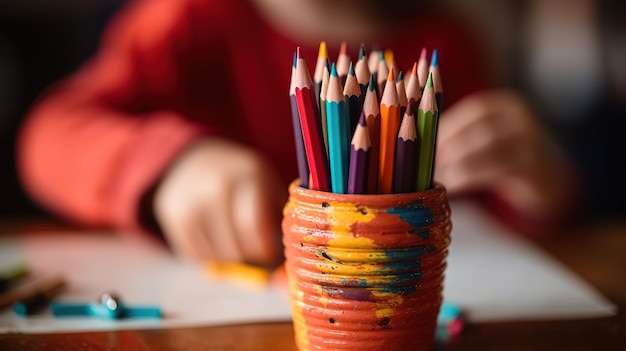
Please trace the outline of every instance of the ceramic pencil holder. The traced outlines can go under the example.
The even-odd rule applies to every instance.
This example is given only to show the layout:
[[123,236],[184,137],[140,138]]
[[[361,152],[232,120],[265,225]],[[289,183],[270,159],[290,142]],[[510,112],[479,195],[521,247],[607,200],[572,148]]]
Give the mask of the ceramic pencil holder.
[[451,230],[450,211],[445,188],[439,184],[427,191],[399,194],[353,195],[317,191],[301,188],[295,180],[289,187],[290,197],[284,208],[282,225],[286,259],[286,266],[296,342],[299,350],[430,350],[434,346],[437,316],[442,302],[443,281]]

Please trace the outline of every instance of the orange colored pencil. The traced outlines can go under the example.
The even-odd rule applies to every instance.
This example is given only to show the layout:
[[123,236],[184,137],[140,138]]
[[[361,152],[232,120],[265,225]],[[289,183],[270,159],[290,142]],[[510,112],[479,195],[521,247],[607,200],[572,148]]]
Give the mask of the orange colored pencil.
[[393,69],[390,69],[380,105],[381,124],[380,133],[379,168],[378,176],[378,193],[392,193],[393,189],[393,176],[395,157],[395,150],[398,132],[400,124],[400,108]]

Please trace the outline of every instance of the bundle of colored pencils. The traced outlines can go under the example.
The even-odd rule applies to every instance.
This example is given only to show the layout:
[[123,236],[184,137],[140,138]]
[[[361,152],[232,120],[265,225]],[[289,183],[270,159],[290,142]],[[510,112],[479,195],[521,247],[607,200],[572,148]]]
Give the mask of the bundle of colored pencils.
[[432,54],[430,64],[426,59],[427,51],[423,48],[419,58],[406,74],[398,70],[391,50],[381,51],[373,50],[368,57],[363,43],[360,48],[358,60],[353,64],[347,51],[347,45],[343,42],[336,62],[331,63],[328,57],[326,43],[321,42],[313,77],[311,76],[300,48],[294,54],[290,91],[292,115],[298,162],[300,186],[316,190],[355,194],[383,194],[421,191],[432,188],[432,184],[438,117],[443,94],[436,49]]

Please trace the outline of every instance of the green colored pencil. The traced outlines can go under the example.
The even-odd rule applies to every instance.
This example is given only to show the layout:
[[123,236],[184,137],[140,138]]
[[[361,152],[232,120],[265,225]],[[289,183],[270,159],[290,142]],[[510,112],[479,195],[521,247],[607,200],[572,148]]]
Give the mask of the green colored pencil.
[[432,171],[434,159],[438,119],[438,112],[433,85],[432,72],[428,77],[422,97],[419,105],[417,117],[417,129],[419,146],[418,151],[417,186],[417,191],[429,190],[432,186]]

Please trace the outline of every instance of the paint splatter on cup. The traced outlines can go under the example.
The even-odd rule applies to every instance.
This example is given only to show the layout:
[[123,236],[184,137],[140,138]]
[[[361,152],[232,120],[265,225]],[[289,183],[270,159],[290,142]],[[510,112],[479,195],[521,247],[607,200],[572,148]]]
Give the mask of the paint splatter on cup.
[[423,192],[400,194],[350,195],[317,191],[301,188],[295,180],[289,187],[290,198],[283,211],[283,237],[296,343],[301,350],[430,350],[434,346],[437,318],[442,300],[443,281],[451,229],[450,212],[445,189],[440,185]]

